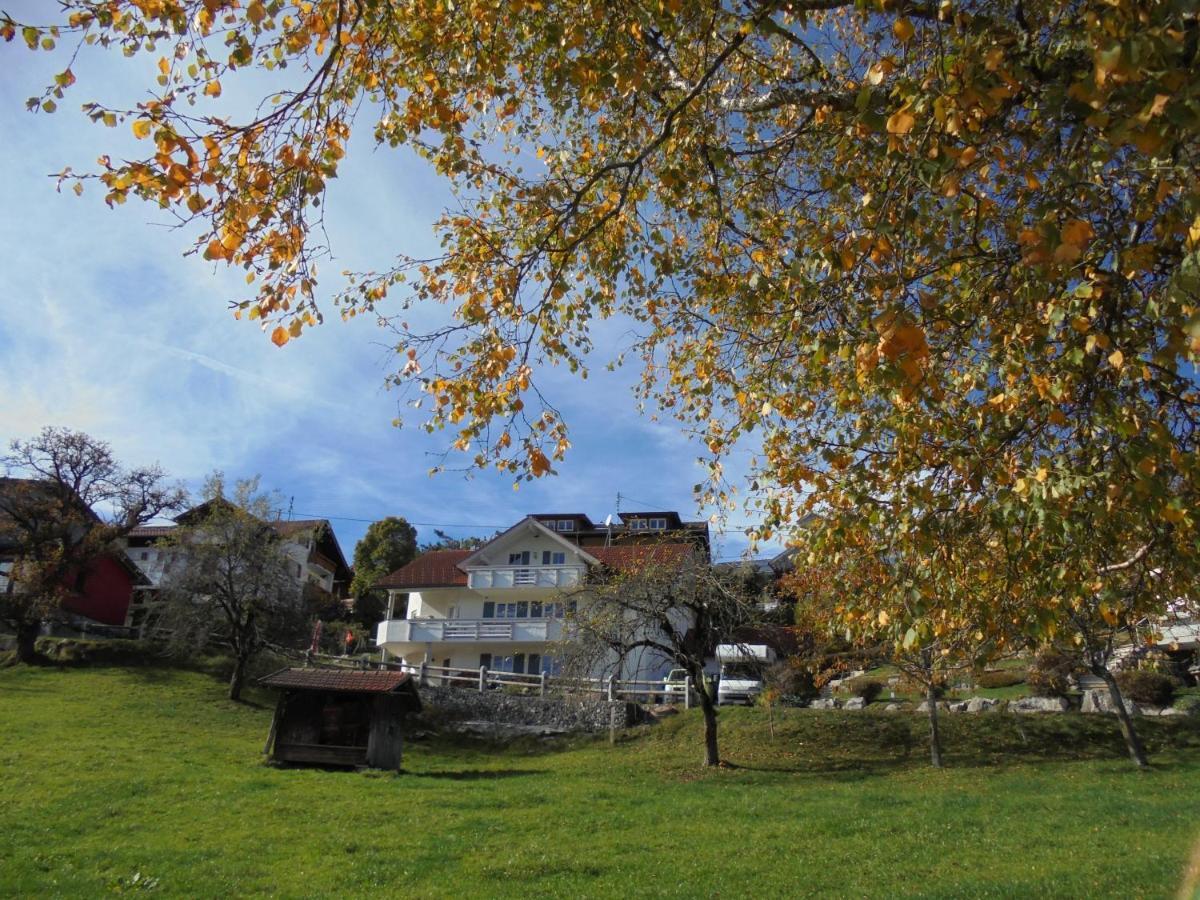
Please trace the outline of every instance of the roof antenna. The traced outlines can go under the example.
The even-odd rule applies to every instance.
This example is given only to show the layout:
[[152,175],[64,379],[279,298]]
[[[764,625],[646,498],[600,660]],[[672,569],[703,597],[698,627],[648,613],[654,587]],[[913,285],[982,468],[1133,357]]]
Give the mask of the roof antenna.
[[606,531],[605,546],[606,548],[611,546],[612,532],[612,522],[613,516],[610,514],[606,516],[604,523]]

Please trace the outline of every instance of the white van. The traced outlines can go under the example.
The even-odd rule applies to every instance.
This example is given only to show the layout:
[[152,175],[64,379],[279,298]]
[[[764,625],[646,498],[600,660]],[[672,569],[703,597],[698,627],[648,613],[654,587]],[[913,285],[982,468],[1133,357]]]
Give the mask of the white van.
[[775,652],[767,645],[721,644],[716,647],[716,655],[720,665],[720,678],[718,686],[718,705],[741,704],[752,705],[763,689],[765,669],[775,660]]

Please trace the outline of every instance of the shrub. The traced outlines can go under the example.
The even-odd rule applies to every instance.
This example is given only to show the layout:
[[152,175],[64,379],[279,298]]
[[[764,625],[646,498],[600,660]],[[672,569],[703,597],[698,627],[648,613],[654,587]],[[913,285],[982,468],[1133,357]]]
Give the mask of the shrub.
[[855,696],[863,699],[865,703],[871,703],[883,692],[884,684],[880,680],[864,676],[860,676],[843,683],[842,687]]
[[1004,669],[1006,670],[985,671],[976,678],[975,683],[978,688],[1000,688],[1012,686],[1026,682],[1027,672],[1022,669]]
[[804,666],[800,660],[790,659],[775,663],[766,670],[764,678],[765,691],[784,705],[802,705],[818,695],[813,676]]
[[1123,695],[1136,703],[1150,706],[1163,707],[1170,705],[1176,688],[1174,680],[1168,676],[1145,670],[1126,670],[1116,674],[1116,681]]
[[[895,689],[899,693],[918,696],[922,699],[926,699],[927,687],[923,682],[909,675],[904,675],[898,682]],[[946,694],[948,689],[944,681],[939,681],[934,684],[934,698],[943,698]]]
[[1054,650],[1046,649],[1038,653],[1028,671],[1026,681],[1033,694],[1040,697],[1065,697],[1071,689],[1070,677],[1082,670],[1078,658]]
[[161,657],[150,643],[136,640],[122,639],[86,639],[42,637],[35,642],[35,652],[58,665],[71,666],[140,665],[161,662]]

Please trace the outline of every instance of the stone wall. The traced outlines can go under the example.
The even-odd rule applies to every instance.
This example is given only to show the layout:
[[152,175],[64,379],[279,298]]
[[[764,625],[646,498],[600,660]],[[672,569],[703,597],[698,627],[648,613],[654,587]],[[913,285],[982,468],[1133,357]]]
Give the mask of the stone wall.
[[449,718],[527,726],[540,726],[565,731],[600,731],[608,729],[611,723],[620,729],[641,722],[642,712],[638,704],[621,701],[612,702],[600,697],[587,698],[551,695],[544,697],[506,693],[502,690],[477,691],[461,688],[429,685],[419,689],[423,705]]

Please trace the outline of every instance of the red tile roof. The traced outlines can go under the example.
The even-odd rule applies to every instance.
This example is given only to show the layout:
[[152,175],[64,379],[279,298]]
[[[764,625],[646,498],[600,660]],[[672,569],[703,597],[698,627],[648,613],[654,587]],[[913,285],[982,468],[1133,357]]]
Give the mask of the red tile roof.
[[387,589],[462,586],[467,586],[467,574],[456,566],[476,551],[470,550],[438,550],[424,553],[405,566],[393,572],[376,582],[373,587]]
[[695,545],[690,543],[665,543],[663,544],[625,544],[606,547],[588,547],[587,550],[605,566],[620,571],[630,571],[649,564],[668,565],[680,565],[690,556],[697,553]]
[[409,673],[393,671],[380,671],[332,668],[286,668],[264,677],[259,681],[263,686],[288,690],[314,690],[359,693],[391,693],[411,681]]

